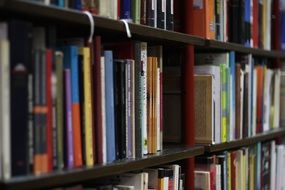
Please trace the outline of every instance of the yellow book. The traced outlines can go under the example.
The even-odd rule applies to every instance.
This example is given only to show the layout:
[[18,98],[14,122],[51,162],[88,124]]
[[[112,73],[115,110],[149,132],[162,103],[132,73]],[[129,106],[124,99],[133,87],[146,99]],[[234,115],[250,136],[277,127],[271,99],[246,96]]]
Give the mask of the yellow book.
[[83,62],[82,60],[83,66],[83,72],[84,96],[84,101],[83,105],[84,111],[84,120],[85,140],[84,138],[85,144],[85,148],[86,166],[93,166],[94,164],[93,142],[93,131],[92,127],[93,125],[92,112],[92,108],[91,81],[91,63],[90,52],[90,48],[86,47],[82,47],[84,48],[80,48],[80,53],[83,57]]
[[255,188],[254,182],[255,180],[255,172],[254,174],[255,169],[254,164],[255,166],[255,157],[254,155],[250,155],[249,160],[249,166],[250,170],[249,175],[249,190],[254,190]]
[[228,177],[227,178],[228,190],[231,190],[231,153],[227,153],[227,175]]

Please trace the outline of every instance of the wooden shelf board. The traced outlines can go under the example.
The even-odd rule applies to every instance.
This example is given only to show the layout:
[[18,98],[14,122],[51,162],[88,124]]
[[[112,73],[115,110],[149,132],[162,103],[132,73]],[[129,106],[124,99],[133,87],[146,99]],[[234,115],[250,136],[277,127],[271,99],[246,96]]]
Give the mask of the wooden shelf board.
[[[28,15],[35,18],[43,18],[48,19],[57,23],[66,23],[82,25],[84,27],[89,27],[89,18],[83,13],[79,11],[70,9],[62,8],[51,5],[52,6],[47,6],[41,3],[35,2],[30,2],[23,0],[15,0],[13,1],[7,1],[4,6],[0,7],[3,10],[25,15]],[[145,39],[149,41],[159,41],[163,44],[173,43],[174,44],[190,44],[203,46],[205,42],[202,38],[189,35],[172,31],[165,30],[137,24],[129,23],[129,27],[133,37],[137,40],[141,39]],[[98,16],[93,16],[95,23],[95,33],[97,29],[101,30],[106,31],[123,35],[125,35],[126,39],[127,39],[125,27],[123,22],[116,20],[102,17]]]
[[274,139],[283,136],[285,136],[285,127],[281,127],[283,128],[278,128],[270,131],[259,134],[253,137],[243,138],[245,139],[240,139],[229,142],[222,143],[213,145],[205,146],[205,152],[208,153],[214,153],[227,150],[236,149],[243,147],[248,146],[261,142]]
[[229,42],[225,42],[214,40],[207,40],[206,43],[206,47],[218,49],[223,50],[240,52],[241,53],[252,54],[256,56],[267,57],[274,58],[278,57],[283,58],[285,58],[285,53],[280,51],[268,50],[261,49],[257,48],[246,47],[243,45]]
[[18,177],[14,177],[8,180],[4,181],[0,181],[0,189],[5,189],[9,190],[18,189],[38,189],[47,188],[70,184],[74,184],[101,177],[109,176],[131,171],[138,170],[149,167],[157,166],[168,163],[192,157],[204,154],[204,146],[190,148],[183,145],[176,145],[168,148],[154,155],[150,155],[139,159],[118,161],[114,163],[102,165],[96,165],[90,168],[86,167],[83,168],[55,171],[48,174],[37,176],[32,175],[28,176]]

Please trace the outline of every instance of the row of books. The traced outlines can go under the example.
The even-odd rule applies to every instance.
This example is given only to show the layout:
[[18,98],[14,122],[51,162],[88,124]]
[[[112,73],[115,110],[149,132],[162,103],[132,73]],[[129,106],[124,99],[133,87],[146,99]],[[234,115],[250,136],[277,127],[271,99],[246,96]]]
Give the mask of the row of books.
[[80,10],[87,10],[96,15],[97,15],[114,19],[124,19],[128,21],[128,22],[132,22],[137,24],[141,24],[163,29],[170,30],[174,30],[174,15],[174,7],[173,0],[76,0],[72,1],[66,0],[36,0],[44,3],[48,5],[52,4],[57,6],[75,9]]
[[7,23],[0,23],[0,112],[0,148],[0,177],[6,179],[12,176],[24,175],[28,173],[39,174],[49,172],[55,169],[71,168],[83,166],[92,166],[96,163],[106,163],[121,159],[141,157],[146,154],[153,154],[162,149],[162,46],[149,46],[144,42],[125,42],[113,44],[101,44],[101,36],[95,36],[93,43],[87,43],[82,39],[57,39],[55,28],[34,27],[31,23],[19,20],[12,20]]
[[233,42],[243,44],[252,47],[258,47],[266,49],[271,49],[271,20],[272,14],[276,14],[272,10],[273,4],[273,0],[235,0],[231,1],[215,0],[199,0],[193,2],[193,34],[201,36],[210,39],[216,39],[216,40]]
[[85,189],[109,190],[184,190],[184,175],[181,171],[181,167],[176,164],[171,165],[167,165],[161,166],[157,168],[150,168],[144,169],[140,171],[129,173],[124,173],[117,176],[112,176],[101,180],[97,186],[96,181],[91,185],[78,185],[68,188],[64,188],[64,190],[81,190]]
[[230,190],[241,189],[283,189],[285,184],[283,179],[284,173],[284,148],[285,148],[284,144],[278,144],[274,141],[267,141],[269,142],[259,143],[253,146],[225,152],[219,154],[206,157],[197,157],[195,161],[195,189],[211,190],[209,189],[223,190],[232,189]]
[[247,137],[275,128],[279,128],[280,118],[280,92],[281,74],[280,69],[272,69],[268,67],[269,61],[265,59],[261,59],[253,58],[252,55],[236,55],[234,51],[229,53],[198,53],[195,57],[194,75],[195,85],[195,122],[196,132],[195,137],[197,143],[203,143],[210,144],[224,142]]

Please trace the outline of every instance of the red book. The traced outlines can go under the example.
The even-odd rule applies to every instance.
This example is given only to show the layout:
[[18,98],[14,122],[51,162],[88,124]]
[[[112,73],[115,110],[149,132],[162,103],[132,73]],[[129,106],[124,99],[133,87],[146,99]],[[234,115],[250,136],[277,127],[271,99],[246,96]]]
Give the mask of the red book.
[[258,14],[259,16],[258,9],[258,0],[253,0],[253,18],[252,31],[253,29],[252,35],[253,43],[253,47],[258,48],[259,34],[259,25],[258,27],[259,22],[258,19],[259,21]]
[[52,126],[53,122],[52,113],[52,73],[52,67],[53,53],[51,49],[47,49],[46,52],[46,89],[47,109],[47,126],[46,130],[47,140],[47,152],[48,160],[47,169],[48,171],[52,171],[53,167],[53,152],[52,147],[53,147]]

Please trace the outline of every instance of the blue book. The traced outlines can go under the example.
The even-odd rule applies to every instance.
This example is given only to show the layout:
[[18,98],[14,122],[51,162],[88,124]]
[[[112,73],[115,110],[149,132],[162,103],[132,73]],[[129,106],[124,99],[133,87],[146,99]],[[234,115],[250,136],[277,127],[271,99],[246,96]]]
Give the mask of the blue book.
[[280,32],[281,37],[280,35],[281,45],[281,50],[285,51],[285,3],[282,3],[282,1],[280,1],[281,5],[280,6],[280,21],[281,19],[280,28],[281,31]]
[[113,52],[111,51],[104,51],[105,63],[105,95],[106,101],[105,99],[106,106],[106,110],[105,108],[106,114],[106,130],[107,158],[107,162],[111,162],[115,160],[116,159],[116,155],[115,142],[116,142],[115,137],[115,122],[114,117],[115,119],[114,100],[114,90],[113,61]]
[[71,89],[72,95],[72,103],[78,103],[80,102],[79,93],[79,73],[78,68],[79,70],[78,55],[78,47],[73,45],[69,46],[65,46],[61,48],[62,51],[64,55],[63,63],[64,65],[64,69],[70,69],[71,73],[70,78],[71,76],[71,81],[72,85]]
[[121,3],[121,19],[125,19],[129,20],[133,19],[131,17],[131,0],[122,0]]
[[230,83],[230,90],[229,88],[230,94],[230,125],[230,138],[232,141],[235,137],[235,52],[231,51],[229,55],[229,61]]
[[251,15],[251,1],[249,0],[245,0],[245,13],[244,11],[245,15],[245,40],[244,38],[245,45],[246,47],[250,47],[251,46],[250,42],[251,38],[251,23],[250,19]]
[[77,10],[81,10],[82,8],[81,4],[81,0],[74,0],[74,6],[73,4],[74,7],[73,8]]

